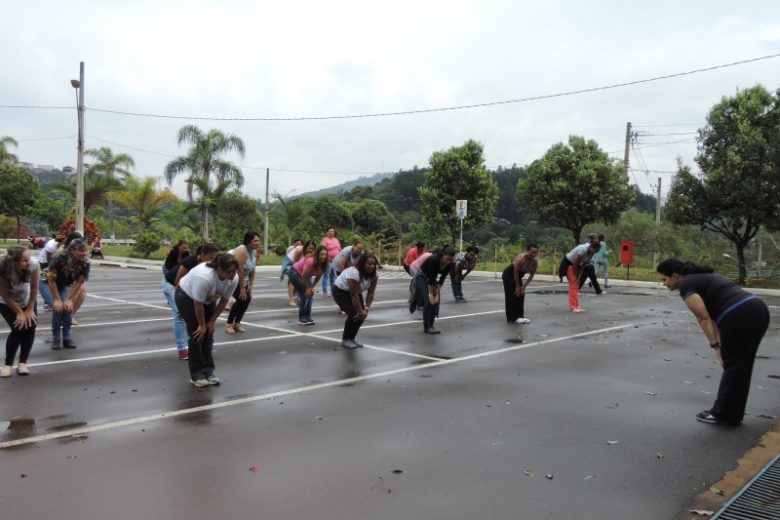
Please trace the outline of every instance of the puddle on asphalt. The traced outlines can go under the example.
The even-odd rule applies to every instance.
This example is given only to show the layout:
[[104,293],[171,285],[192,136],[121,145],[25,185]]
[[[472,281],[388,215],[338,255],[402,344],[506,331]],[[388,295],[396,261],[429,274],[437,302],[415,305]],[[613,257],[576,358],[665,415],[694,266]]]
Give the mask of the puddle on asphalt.
[[505,340],[505,343],[516,344],[520,344],[524,343],[524,340],[521,338],[509,338]]

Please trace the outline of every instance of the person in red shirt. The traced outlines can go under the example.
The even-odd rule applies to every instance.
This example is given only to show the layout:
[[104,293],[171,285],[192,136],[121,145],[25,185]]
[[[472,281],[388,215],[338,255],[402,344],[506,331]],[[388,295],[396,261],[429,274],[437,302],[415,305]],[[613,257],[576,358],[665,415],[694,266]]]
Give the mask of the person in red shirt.
[[335,274],[331,266],[334,258],[338,255],[341,250],[341,242],[336,236],[334,228],[329,228],[325,237],[322,238],[321,245],[327,249],[328,257],[328,266],[327,270],[323,275],[323,296],[328,298],[332,286],[335,281]]
[[425,251],[425,246],[424,242],[417,242],[415,246],[409,249],[403,261],[403,267],[406,272],[411,276],[413,276],[410,269],[411,264],[422,255]]

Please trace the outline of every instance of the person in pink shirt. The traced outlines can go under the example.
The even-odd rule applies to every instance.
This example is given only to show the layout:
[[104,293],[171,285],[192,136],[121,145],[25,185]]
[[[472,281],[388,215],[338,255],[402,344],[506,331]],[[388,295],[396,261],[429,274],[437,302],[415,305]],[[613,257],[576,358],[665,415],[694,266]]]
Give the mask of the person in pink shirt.
[[295,288],[299,298],[299,312],[298,321],[299,325],[314,325],[315,323],[311,316],[311,310],[315,286],[330,267],[327,248],[323,245],[319,245],[316,249],[313,255],[304,257],[299,260],[290,268],[289,275],[290,280]]
[[421,256],[425,251],[425,246],[424,242],[417,242],[415,246],[409,249],[403,261],[403,267],[406,272],[411,276],[413,276],[410,270],[411,264]]
[[434,252],[424,252],[410,264],[408,271],[412,278],[409,289],[409,309],[410,313],[414,313],[418,309],[422,311],[423,307],[423,303],[422,296],[417,293],[417,289],[415,281],[416,276],[422,265],[425,261],[437,251],[436,249]]
[[329,228],[325,237],[321,241],[321,245],[327,249],[329,266],[324,274],[323,283],[323,296],[328,298],[332,286],[335,281],[335,274],[332,269],[330,264],[339,253],[341,250],[341,245],[340,241],[336,236],[334,228]]

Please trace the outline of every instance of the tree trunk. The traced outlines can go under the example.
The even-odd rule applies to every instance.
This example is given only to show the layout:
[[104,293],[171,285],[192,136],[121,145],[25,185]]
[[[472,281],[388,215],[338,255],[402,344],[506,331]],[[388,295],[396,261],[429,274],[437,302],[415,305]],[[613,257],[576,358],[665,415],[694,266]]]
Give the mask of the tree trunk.
[[745,285],[746,271],[746,267],[744,251],[745,245],[746,244],[738,243],[736,244],[737,254],[739,275],[737,283],[740,285]]
[[574,238],[575,243],[575,247],[581,244],[581,235],[582,227],[577,227],[579,228],[573,228],[571,229],[573,238]]
[[203,215],[204,213],[203,232],[204,237],[208,242],[209,238],[209,212],[208,207],[205,207],[204,210]]
[[17,224],[17,244],[21,243],[20,242],[20,231],[21,227],[20,220],[20,216],[18,215],[16,216]]

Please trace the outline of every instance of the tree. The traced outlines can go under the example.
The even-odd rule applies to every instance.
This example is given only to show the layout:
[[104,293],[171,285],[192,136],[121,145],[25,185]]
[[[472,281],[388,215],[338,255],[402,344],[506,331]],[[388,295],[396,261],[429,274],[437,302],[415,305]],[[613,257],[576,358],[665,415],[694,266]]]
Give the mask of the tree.
[[133,249],[142,254],[144,258],[148,258],[150,254],[158,250],[162,245],[162,241],[157,233],[150,231],[142,231],[136,235]]
[[351,215],[351,211],[346,206],[331,195],[325,195],[316,199],[309,211],[309,215],[314,219],[315,227],[311,232],[324,234],[331,227],[337,230],[351,230],[354,226],[354,222]]
[[214,209],[215,221],[215,229],[213,233],[217,243],[227,248],[232,248],[241,243],[244,233],[248,231],[262,232],[262,218],[258,210],[256,200],[237,191],[229,191],[218,200]]
[[[118,180],[121,183],[131,175],[128,168],[135,167],[134,160],[128,154],[122,153],[115,155],[109,147],[102,147],[98,149],[89,149],[85,151],[86,155],[95,159],[96,162],[89,167],[93,172],[105,177]],[[115,238],[115,229],[113,223],[113,205],[111,196],[106,198],[108,213],[108,218],[111,229],[111,236]]]
[[[84,173],[84,211],[86,215],[93,206],[99,205],[105,203],[108,199],[110,193],[123,189],[123,182],[117,178],[108,176],[104,174],[98,169],[91,167]],[[73,202],[76,198],[76,176],[74,175],[72,179],[58,182],[52,184],[50,190],[68,197]]]
[[125,190],[112,194],[112,198],[124,206],[132,210],[139,223],[141,231],[147,230],[156,219],[158,215],[168,203],[175,201],[177,197],[168,190],[159,191],[155,189],[156,178],[148,177],[141,179],[129,175],[126,179]]
[[36,220],[45,224],[48,230],[56,229],[63,220],[67,218],[68,212],[69,204],[63,204],[63,200],[58,198],[54,197],[52,193],[39,193],[32,207],[29,211],[28,216]]
[[774,96],[761,85],[739,91],[734,97],[725,97],[709,111],[706,126],[700,129],[697,136],[699,150],[695,159],[702,173],[697,177],[681,161],[671,188],[666,207],[666,218],[677,224],[694,224],[725,236],[736,248],[739,271],[738,283],[744,284],[746,275],[745,248],[763,224],[775,226],[780,219],[780,208],[778,194],[780,190],[780,91]]
[[191,202],[187,203],[188,209],[193,210],[197,210],[202,216],[202,235],[207,241],[209,238],[209,213],[217,207],[220,200],[234,184],[233,180],[229,179],[218,181],[216,185],[212,187],[210,180],[205,177],[197,177],[192,179],[192,183],[200,194],[200,198]]
[[4,214],[15,218],[17,225],[17,241],[21,230],[21,217],[27,215],[34,206],[40,190],[38,184],[31,174],[27,169],[12,162],[0,162],[0,214]]
[[189,143],[191,147],[187,155],[181,156],[168,163],[165,169],[165,176],[170,185],[176,176],[183,172],[190,172],[190,177],[186,180],[188,200],[192,201],[194,179],[203,178],[209,180],[213,174],[218,182],[230,180],[239,188],[243,185],[244,178],[240,169],[230,162],[223,159],[223,155],[232,152],[236,152],[242,160],[245,155],[244,143],[239,137],[232,134],[226,134],[216,129],[212,129],[206,134],[193,125],[188,125],[181,128],[178,133],[178,144]]
[[367,199],[357,205],[353,211],[352,215],[357,231],[367,235],[371,234],[380,235],[389,239],[394,239],[400,236],[400,224],[394,215],[390,213],[385,204],[377,200]]
[[10,153],[7,148],[9,144],[16,148],[18,145],[17,141],[11,136],[2,136],[0,139],[0,162],[7,162],[16,163],[18,160],[17,156],[11,153]]
[[537,216],[540,221],[570,230],[575,244],[580,244],[582,228],[590,223],[601,222],[608,224],[616,222],[620,215],[634,200],[634,193],[628,185],[628,180],[622,165],[610,159],[594,140],[586,140],[579,136],[570,136],[568,144],[558,143],[551,147],[542,158],[536,160],[527,168],[527,176],[518,183],[516,194],[522,205]]
[[5,241],[8,237],[13,231],[16,226],[16,222],[14,218],[4,215],[0,215],[0,237],[1,235]]
[[464,227],[477,227],[484,223],[493,221],[493,215],[498,199],[498,189],[484,165],[483,148],[481,144],[473,140],[469,140],[459,147],[452,147],[447,151],[434,152],[430,159],[430,170],[425,175],[424,183],[419,189],[423,218],[431,226],[443,226],[445,231],[454,241],[460,229],[460,222],[456,213],[456,200],[468,200],[468,216],[464,223]]

